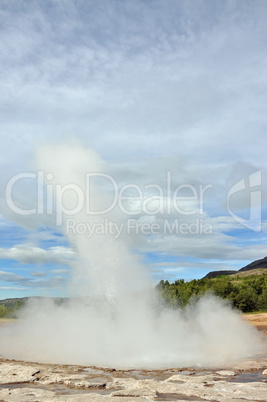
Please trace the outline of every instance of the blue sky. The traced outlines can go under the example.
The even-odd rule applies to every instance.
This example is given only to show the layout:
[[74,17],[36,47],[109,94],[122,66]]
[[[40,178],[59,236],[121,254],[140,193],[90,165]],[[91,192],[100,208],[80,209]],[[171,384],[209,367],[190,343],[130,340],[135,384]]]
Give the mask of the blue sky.
[[[71,143],[73,137],[86,148],[94,149],[103,163],[105,172],[113,177],[120,187],[129,184],[139,186],[144,197],[153,196],[145,186],[156,184],[164,190],[164,202],[168,202],[166,178],[167,172],[172,174],[171,196],[179,185],[187,185],[199,190],[200,186],[210,185],[210,189],[205,193],[203,211],[199,211],[199,199],[183,201],[182,210],[196,211],[194,215],[178,214],[175,210],[148,216],[143,212],[135,215],[136,223],[160,224],[160,233],[135,235],[131,241],[133,253],[139,253],[155,281],[162,279],[199,278],[211,270],[240,268],[252,261],[266,256],[266,205],[267,85],[266,20],[267,2],[263,0],[215,1],[152,0],[120,1],[111,0],[91,1],[35,1],[31,5],[26,1],[0,1],[0,64],[0,116],[1,120],[0,143],[1,178],[0,183],[0,298],[34,295],[67,295],[73,261],[79,258],[74,246],[50,216],[37,214],[22,217],[12,211],[6,201],[6,187],[14,175],[25,172],[37,172],[36,155],[39,149],[49,144]],[[35,181],[27,179],[13,187],[16,204],[31,208],[38,204]],[[197,233],[169,233],[161,229],[167,221],[173,223],[176,219],[188,226],[201,222],[211,227],[211,233],[204,235],[199,226]],[[243,181],[245,186],[232,194],[227,208],[227,199],[234,185]],[[250,188],[249,181],[252,174],[258,175]],[[262,222],[253,223],[249,218],[255,216]],[[246,219],[241,225],[239,217]]]

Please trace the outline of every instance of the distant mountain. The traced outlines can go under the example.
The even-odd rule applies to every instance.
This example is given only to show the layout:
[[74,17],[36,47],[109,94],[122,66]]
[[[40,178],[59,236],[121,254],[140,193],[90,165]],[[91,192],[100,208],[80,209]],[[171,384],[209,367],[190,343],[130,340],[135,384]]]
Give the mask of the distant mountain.
[[30,298],[28,297],[24,297],[22,298],[16,298],[0,300],[0,305],[4,305],[5,307],[9,309],[14,307],[15,306],[17,302],[25,302]]
[[209,278],[210,279],[220,276],[225,275],[230,275],[235,274],[238,272],[234,270],[224,270],[222,271],[212,271],[207,274],[203,279]]
[[[6,308],[11,309],[15,307],[17,302],[21,303],[22,302],[23,304],[30,299],[33,300],[50,299],[48,298],[47,298],[39,296],[31,296],[33,297],[28,297],[16,298],[0,300],[0,305],[4,305]],[[68,300],[67,298],[63,298],[55,297],[56,298],[52,298],[58,305],[63,303],[67,301]],[[1,402],[1,399],[0,401]]]
[[231,277],[237,277],[235,276],[242,277],[254,275],[258,275],[267,274],[267,269],[265,268],[257,268],[257,269],[242,271],[238,271],[234,274],[231,275]]
[[212,271],[207,274],[203,279],[208,278],[212,279],[213,278],[224,275],[224,276],[229,275],[234,275],[238,276],[242,274],[246,271],[253,271],[251,270],[255,271],[250,273],[252,274],[250,275],[257,274],[265,273],[265,268],[267,271],[267,257],[262,258],[264,259],[260,259],[253,262],[244,267],[239,270],[233,271],[234,270],[216,271]]
[[247,271],[262,268],[267,268],[267,257],[262,258],[264,259],[257,260],[244,267],[239,270],[239,272],[243,271]]

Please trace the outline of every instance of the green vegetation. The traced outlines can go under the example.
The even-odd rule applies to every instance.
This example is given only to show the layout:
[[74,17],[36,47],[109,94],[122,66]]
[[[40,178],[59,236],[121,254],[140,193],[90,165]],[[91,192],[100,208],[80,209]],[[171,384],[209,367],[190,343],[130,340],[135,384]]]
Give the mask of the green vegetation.
[[[229,301],[233,307],[245,313],[252,312],[267,312],[267,275],[265,268],[265,272],[257,275],[244,275],[244,273],[232,275],[218,276],[214,278],[205,278],[198,280],[193,280],[186,283],[183,279],[177,280],[171,284],[167,281],[162,280],[157,284],[156,288],[161,298],[167,306],[175,308],[180,307],[182,308],[188,304],[189,300],[195,299],[196,300],[202,295],[208,292],[220,297]],[[9,299],[0,301],[0,318],[16,318],[18,310],[25,304],[28,298],[21,299]],[[57,298],[55,300],[57,306],[66,303],[69,299]]]
[[267,311],[267,274],[260,275],[240,276],[221,276],[211,279],[208,278],[186,282],[182,279],[178,280],[171,284],[167,281],[161,280],[156,287],[159,293],[167,306],[174,307],[183,307],[188,303],[191,298],[198,298],[206,292],[210,292],[224,299],[228,299],[232,305],[234,307],[244,312]]
[[0,318],[1,318],[6,316],[8,310],[7,309],[4,305],[0,305]]
[[11,301],[3,302],[0,305],[0,318],[16,318],[17,312],[24,304],[24,301],[22,300],[18,300],[14,303],[10,302]]

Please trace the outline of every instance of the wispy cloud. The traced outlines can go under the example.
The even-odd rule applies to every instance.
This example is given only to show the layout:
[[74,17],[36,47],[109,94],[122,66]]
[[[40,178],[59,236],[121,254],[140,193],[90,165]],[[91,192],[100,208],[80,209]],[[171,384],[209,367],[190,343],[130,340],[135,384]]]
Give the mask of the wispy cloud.
[[0,271],[0,281],[9,282],[26,282],[27,280],[28,279],[23,276],[14,274],[10,272]]
[[[2,59],[3,71],[9,70],[9,79],[2,79],[1,101],[4,106],[4,124],[11,136],[6,136],[5,143],[10,152],[17,127],[22,131],[24,140],[19,151],[20,156],[34,142],[62,133],[74,131],[99,150],[104,157],[112,157],[116,149],[129,154],[127,143],[131,140],[131,153],[146,155],[172,154],[174,150],[173,143],[178,147],[181,140],[185,153],[194,152],[194,158],[207,158],[211,161],[225,160],[248,157],[257,161],[262,152],[251,142],[256,129],[258,139],[264,139],[265,72],[264,33],[266,29],[264,15],[265,4],[257,1],[257,8],[247,2],[222,6],[219,2],[199,2],[197,6],[186,2],[153,2],[153,9],[145,1],[137,1],[135,5],[113,1],[99,5],[66,3],[63,8],[54,4],[52,16],[48,7],[37,3],[30,11],[26,5],[14,7],[2,4],[2,19],[8,22],[12,16],[13,24],[3,24]],[[15,110],[16,116],[16,126],[12,121]]]
[[8,249],[0,248],[0,259],[10,259],[19,261],[21,263],[34,264],[45,263],[66,264],[71,262],[75,256],[75,252],[69,248],[63,247],[51,247],[48,249],[42,249],[38,247],[23,245],[18,245]]
[[[248,233],[230,217],[226,207],[227,193],[233,184],[257,170],[262,172],[262,198],[264,221],[267,198],[266,175],[266,106],[267,102],[266,49],[266,19],[267,3],[261,0],[240,2],[213,0],[190,2],[185,0],[125,1],[116,0],[86,1],[35,2],[29,7],[27,0],[0,2],[1,65],[0,74],[1,145],[0,212],[3,216],[0,222],[0,259],[14,260],[24,264],[54,264],[65,265],[75,258],[75,254],[53,230],[53,216],[41,215],[22,217],[10,211],[6,203],[5,190],[8,181],[15,173],[36,170],[35,155],[37,148],[48,142],[66,141],[68,134],[76,137],[86,146],[94,148],[105,162],[106,172],[112,174],[119,185],[132,183],[142,186],[154,183],[165,187],[166,170],[172,171],[174,188],[181,184],[212,184],[212,190],[206,200],[204,218],[213,226],[212,236],[136,236],[132,244],[141,252],[157,252],[201,259],[251,259],[265,256],[266,222],[260,234]],[[14,188],[15,201],[31,209],[37,193],[32,180]],[[246,191],[236,196],[237,213],[247,213],[250,194]],[[161,223],[161,217],[156,217],[147,217]],[[8,220],[17,224],[8,227]],[[46,227],[41,233],[36,231],[41,227]],[[175,213],[167,217],[175,220]],[[136,217],[141,222],[145,215]]]
[[[35,279],[28,277],[4,271],[0,271],[0,283],[2,286],[5,282],[12,283],[14,289],[20,290],[32,288],[39,289],[45,289],[49,290],[50,289],[64,287],[68,281],[66,277],[58,275],[47,278],[44,277],[47,275],[32,275],[32,273],[29,275],[40,278],[42,279]],[[7,290],[12,287],[0,286],[0,289]],[[40,274],[37,271],[36,274]],[[23,285],[23,287],[20,286]]]
[[33,271],[35,272],[30,272],[30,275],[34,277],[40,277],[40,278],[48,276],[47,275],[47,273],[42,271]]

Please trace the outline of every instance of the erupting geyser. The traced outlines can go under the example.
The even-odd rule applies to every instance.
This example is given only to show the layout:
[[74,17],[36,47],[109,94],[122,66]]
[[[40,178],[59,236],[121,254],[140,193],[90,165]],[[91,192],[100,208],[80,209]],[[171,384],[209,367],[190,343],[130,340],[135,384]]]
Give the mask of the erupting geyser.
[[0,354],[6,357],[43,362],[94,365],[126,368],[137,367],[155,368],[187,366],[212,366],[260,352],[262,347],[258,332],[248,325],[224,302],[210,295],[202,298],[198,303],[183,310],[173,310],[165,308],[161,305],[151,287],[147,272],[136,256],[130,252],[131,246],[129,236],[124,232],[116,239],[109,233],[95,233],[88,239],[87,234],[75,233],[70,227],[68,219],[74,219],[76,223],[90,224],[101,223],[108,217],[119,224],[125,219],[115,205],[112,211],[99,214],[88,213],[88,202],[84,204],[84,195],[90,199],[90,211],[105,211],[105,199],[109,196],[101,186],[90,182],[90,194],[86,194],[86,174],[103,171],[98,155],[75,144],[71,146],[43,147],[38,154],[38,169],[43,171],[53,198],[55,218],[58,223],[62,218],[62,229],[76,252],[77,257],[72,267],[71,297],[67,304],[57,305],[51,300],[41,300],[30,303],[22,310],[20,320],[15,324],[1,328],[0,337]]

